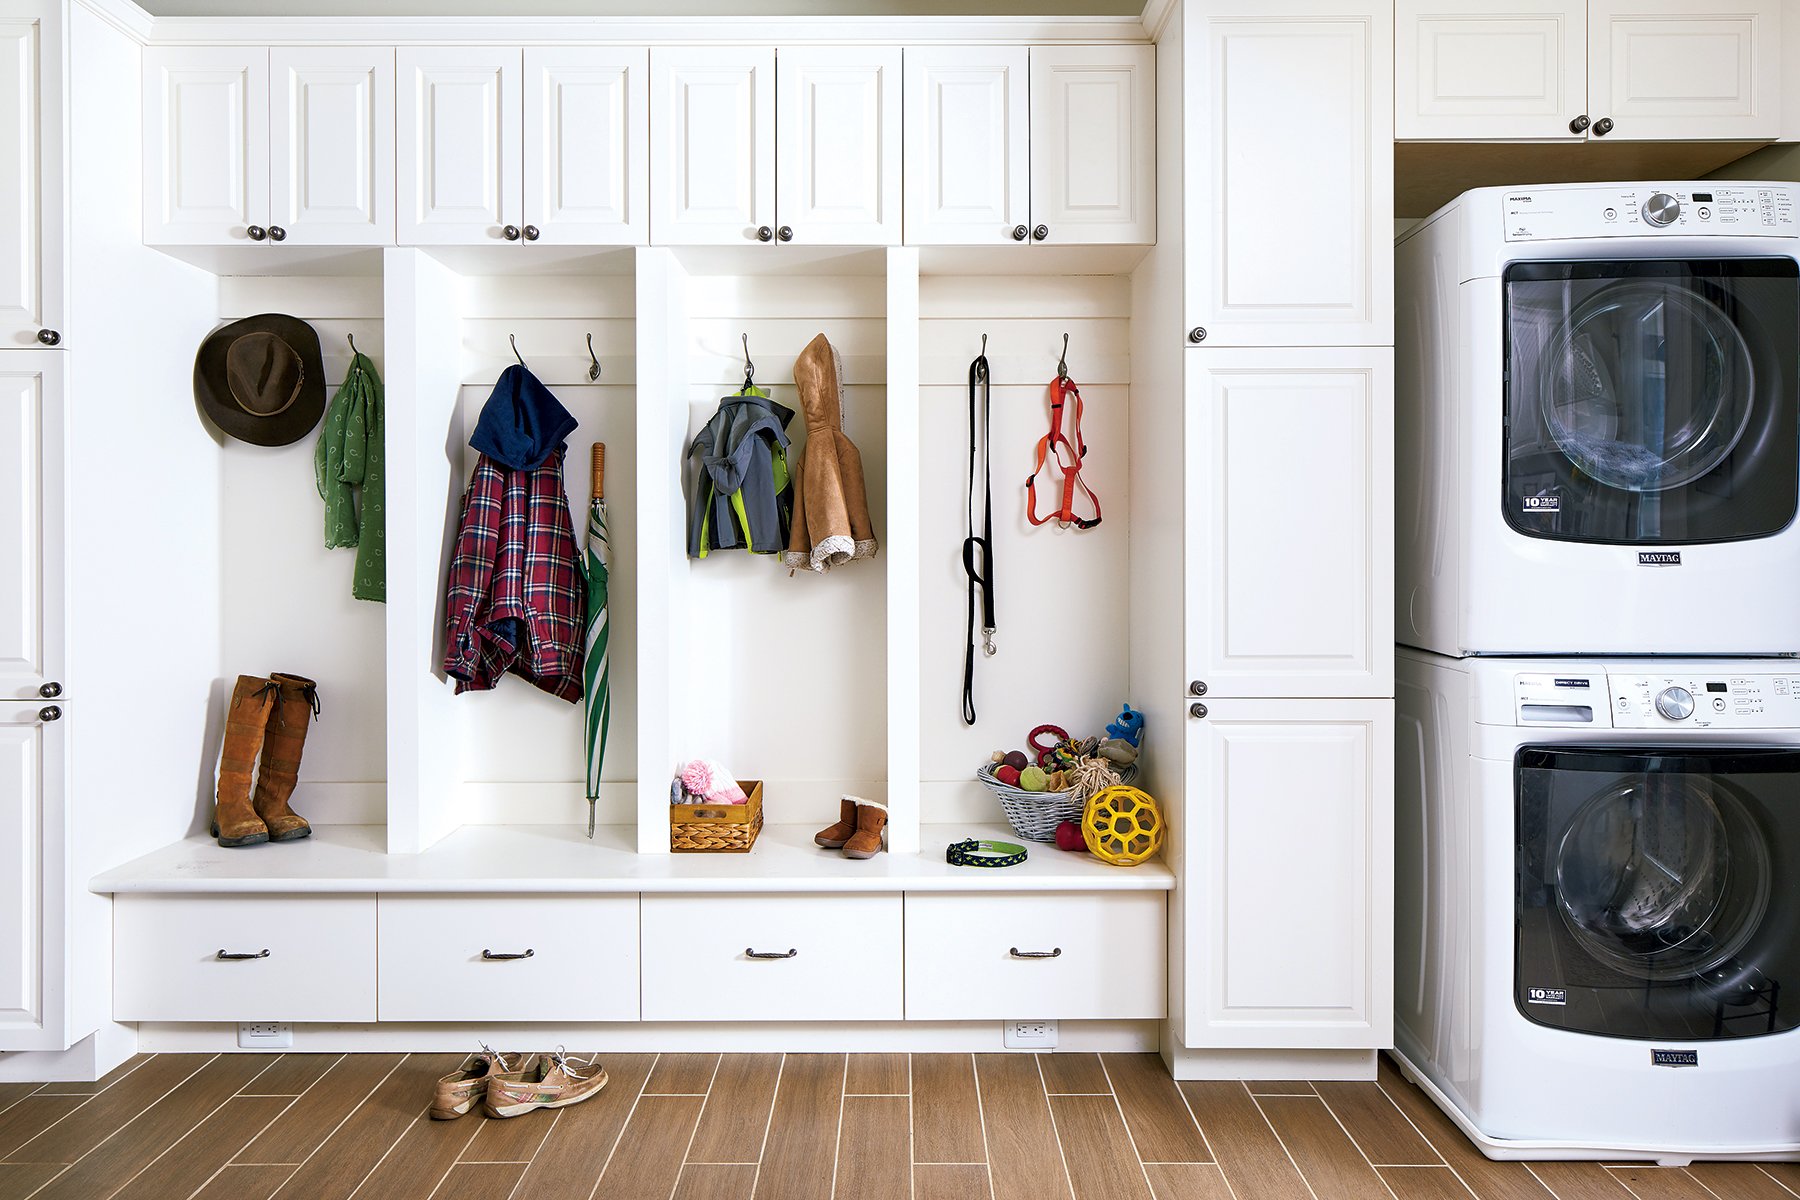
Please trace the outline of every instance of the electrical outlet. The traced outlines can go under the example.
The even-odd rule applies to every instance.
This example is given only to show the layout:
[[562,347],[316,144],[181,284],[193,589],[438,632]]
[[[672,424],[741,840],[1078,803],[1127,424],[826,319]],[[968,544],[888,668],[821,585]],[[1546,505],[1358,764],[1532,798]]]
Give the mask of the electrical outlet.
[[1007,1022],[1004,1028],[1004,1045],[1009,1048],[1053,1049],[1057,1045],[1058,1031],[1057,1022],[1052,1020],[1016,1020]]
[[238,1046],[243,1049],[266,1050],[287,1049],[293,1047],[293,1032],[290,1024],[274,1022],[239,1023],[238,1030]]

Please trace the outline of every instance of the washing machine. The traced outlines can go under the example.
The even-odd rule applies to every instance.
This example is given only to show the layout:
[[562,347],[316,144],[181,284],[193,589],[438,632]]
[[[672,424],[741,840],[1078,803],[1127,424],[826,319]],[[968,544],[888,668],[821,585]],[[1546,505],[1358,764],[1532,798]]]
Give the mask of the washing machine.
[[1404,650],[1398,656],[1396,1042],[1404,1066],[1490,1157],[1644,1159],[1678,1163],[1707,1158],[1800,1159],[1800,819],[1800,664],[1777,659],[1672,660],[1461,658]]
[[1800,578],[1800,277],[1795,185],[1722,182],[1558,185],[1470,191],[1397,239],[1397,632],[1401,643],[1449,655],[1512,653],[1762,655],[1800,653],[1800,611],[1792,582]]

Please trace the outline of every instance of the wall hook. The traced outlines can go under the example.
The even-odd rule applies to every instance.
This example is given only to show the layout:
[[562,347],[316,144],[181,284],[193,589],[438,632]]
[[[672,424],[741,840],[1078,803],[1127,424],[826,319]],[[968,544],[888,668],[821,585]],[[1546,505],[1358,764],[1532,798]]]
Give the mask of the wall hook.
[[352,355],[353,361],[360,354],[355,344],[353,334],[347,332],[346,336]]
[[754,366],[748,350],[747,333],[743,333],[742,337],[744,352],[744,360],[745,372],[743,390],[748,390],[754,385]]
[[1058,379],[1067,381],[1068,377],[1068,370],[1066,360],[1066,356],[1069,339],[1069,335],[1065,332],[1063,336],[1063,345],[1057,366]]
[[602,372],[601,366],[593,347],[592,336],[590,332],[586,337],[587,351],[590,357],[591,363],[588,373],[589,382],[598,382]]
[[980,355],[985,358],[986,355],[986,350],[988,339],[988,335],[983,332],[981,339],[981,348]]
[[520,366],[524,367],[526,365],[517,348],[515,335],[509,333],[509,343],[516,358]]

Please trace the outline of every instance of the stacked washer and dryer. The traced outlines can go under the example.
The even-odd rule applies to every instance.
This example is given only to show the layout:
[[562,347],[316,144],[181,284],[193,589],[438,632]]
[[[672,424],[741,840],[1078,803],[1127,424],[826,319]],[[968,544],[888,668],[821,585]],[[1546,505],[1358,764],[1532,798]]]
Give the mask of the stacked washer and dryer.
[[1398,811],[1397,1046],[1404,1065],[1485,1152],[1495,1158],[1800,1158],[1800,660],[1800,228],[1793,185],[1725,183],[1548,185],[1471,191],[1398,239]]

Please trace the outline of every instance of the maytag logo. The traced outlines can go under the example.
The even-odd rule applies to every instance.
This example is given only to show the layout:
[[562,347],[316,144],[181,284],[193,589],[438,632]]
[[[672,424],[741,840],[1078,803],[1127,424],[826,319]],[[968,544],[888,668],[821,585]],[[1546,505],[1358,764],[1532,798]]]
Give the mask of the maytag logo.
[[1652,1066],[1675,1067],[1698,1067],[1698,1050],[1684,1050],[1652,1049]]
[[1638,563],[1642,566],[1680,566],[1682,562],[1682,555],[1680,551],[1638,551]]

